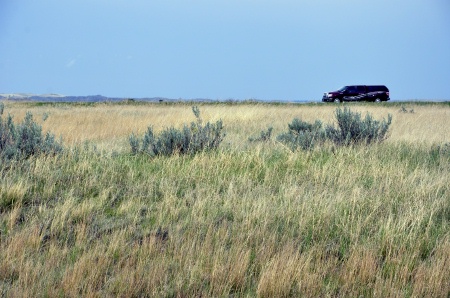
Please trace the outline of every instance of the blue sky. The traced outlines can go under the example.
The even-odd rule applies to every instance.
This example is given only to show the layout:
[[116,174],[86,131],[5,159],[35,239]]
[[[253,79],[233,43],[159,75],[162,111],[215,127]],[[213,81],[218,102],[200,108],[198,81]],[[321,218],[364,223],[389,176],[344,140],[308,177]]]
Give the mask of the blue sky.
[[0,0],[0,93],[57,93],[67,95],[102,95],[112,97],[160,97],[189,99],[202,98],[218,99],[305,100],[319,101],[324,92],[334,90],[346,84],[384,84],[388,86],[393,100],[419,99],[450,100],[450,0],[281,0],[275,1],[257,0]]

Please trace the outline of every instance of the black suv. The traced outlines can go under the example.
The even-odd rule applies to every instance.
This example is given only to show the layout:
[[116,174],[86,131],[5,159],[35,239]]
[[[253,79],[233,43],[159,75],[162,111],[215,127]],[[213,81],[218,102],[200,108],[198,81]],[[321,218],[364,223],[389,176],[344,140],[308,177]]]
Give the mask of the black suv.
[[349,86],[345,86],[336,91],[328,92],[323,94],[322,101],[325,102],[331,102],[354,101],[368,101],[377,102],[386,101],[390,100],[389,95],[389,90],[386,86],[382,85],[351,85]]

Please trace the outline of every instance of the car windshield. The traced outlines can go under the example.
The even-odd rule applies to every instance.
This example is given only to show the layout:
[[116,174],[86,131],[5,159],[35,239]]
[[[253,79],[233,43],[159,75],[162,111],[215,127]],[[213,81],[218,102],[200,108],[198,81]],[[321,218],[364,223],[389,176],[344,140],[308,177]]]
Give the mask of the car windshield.
[[343,86],[345,87],[341,87],[340,89],[337,90],[340,92],[345,91],[347,87],[348,86]]

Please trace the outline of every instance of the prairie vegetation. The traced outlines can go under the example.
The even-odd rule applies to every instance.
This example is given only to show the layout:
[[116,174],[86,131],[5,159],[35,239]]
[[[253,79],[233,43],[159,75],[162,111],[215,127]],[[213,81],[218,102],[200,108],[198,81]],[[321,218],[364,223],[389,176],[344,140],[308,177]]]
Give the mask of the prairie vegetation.
[[295,117],[313,124],[317,119],[326,124],[334,124],[336,104],[318,104],[304,105],[247,103],[235,104],[199,104],[203,122],[222,122],[226,135],[218,149],[191,155],[155,156],[131,154],[129,135],[143,136],[150,125],[157,134],[169,127],[179,128],[195,120],[190,104],[101,103],[97,104],[45,104],[4,102],[4,115],[10,113],[18,124],[30,111],[45,133],[50,132],[62,140],[63,151],[59,154],[37,156],[0,165],[0,295],[5,297],[70,296],[195,297],[199,296],[324,297],[448,297],[450,290],[450,134],[448,127],[450,112],[448,103],[425,104],[407,103],[404,110],[400,104],[345,104],[354,111],[371,114],[377,121],[392,113],[392,122],[385,142],[342,147],[329,143],[306,150],[292,151],[277,140]]

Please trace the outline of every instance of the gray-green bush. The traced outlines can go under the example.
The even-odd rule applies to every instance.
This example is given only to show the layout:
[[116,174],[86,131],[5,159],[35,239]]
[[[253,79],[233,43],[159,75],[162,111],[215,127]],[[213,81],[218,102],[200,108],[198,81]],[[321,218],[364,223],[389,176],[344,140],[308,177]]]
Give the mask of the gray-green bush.
[[206,150],[217,149],[225,135],[222,131],[223,129],[223,124],[221,120],[214,123],[207,122],[205,125],[200,117],[200,110],[195,105],[192,109],[197,121],[193,122],[189,125],[185,125],[180,129],[170,127],[164,130],[156,137],[151,126],[147,130],[142,140],[133,134],[129,137],[129,141],[131,148],[132,154],[145,153],[151,156],[162,155],[166,156],[176,154],[194,154]]
[[317,120],[313,123],[309,123],[296,118],[288,126],[289,131],[278,136],[277,139],[289,147],[293,151],[299,148],[305,150],[313,149],[317,145],[322,145],[328,140],[339,146],[347,146],[360,143],[369,144],[382,141],[387,137],[387,133],[393,117],[389,114],[387,120],[377,121],[368,113],[363,120],[360,113],[353,112],[348,108],[343,109],[338,108],[335,113],[337,124],[337,128],[333,125],[327,125],[324,129],[320,120]]
[[313,149],[316,145],[321,144],[326,140],[325,132],[322,127],[322,122],[317,119],[314,123],[310,123],[300,120],[302,119],[294,118],[292,123],[288,124],[288,132],[282,134],[277,137],[277,140],[287,145],[290,149],[294,151],[298,148],[305,150]]
[[8,115],[5,120],[0,114],[0,160],[25,159],[33,155],[46,154],[55,154],[60,153],[63,149],[61,141],[56,141],[54,135],[48,132],[44,136],[42,132],[42,127],[34,121],[32,114],[28,112],[22,122],[16,125],[14,124],[12,116]]
[[388,120],[383,119],[382,121],[375,120],[371,114],[367,113],[363,120],[361,116],[361,113],[353,112],[348,108],[341,109],[339,107],[335,112],[337,123],[337,128],[331,125],[326,126],[326,136],[337,145],[349,145],[363,143],[367,144],[384,141],[387,136],[387,132],[392,121],[392,115],[388,113]]
[[249,141],[252,142],[258,142],[258,141],[262,142],[266,142],[270,140],[271,140],[272,135],[273,127],[269,126],[267,130],[263,130],[261,131],[259,136],[257,137],[249,137]]

